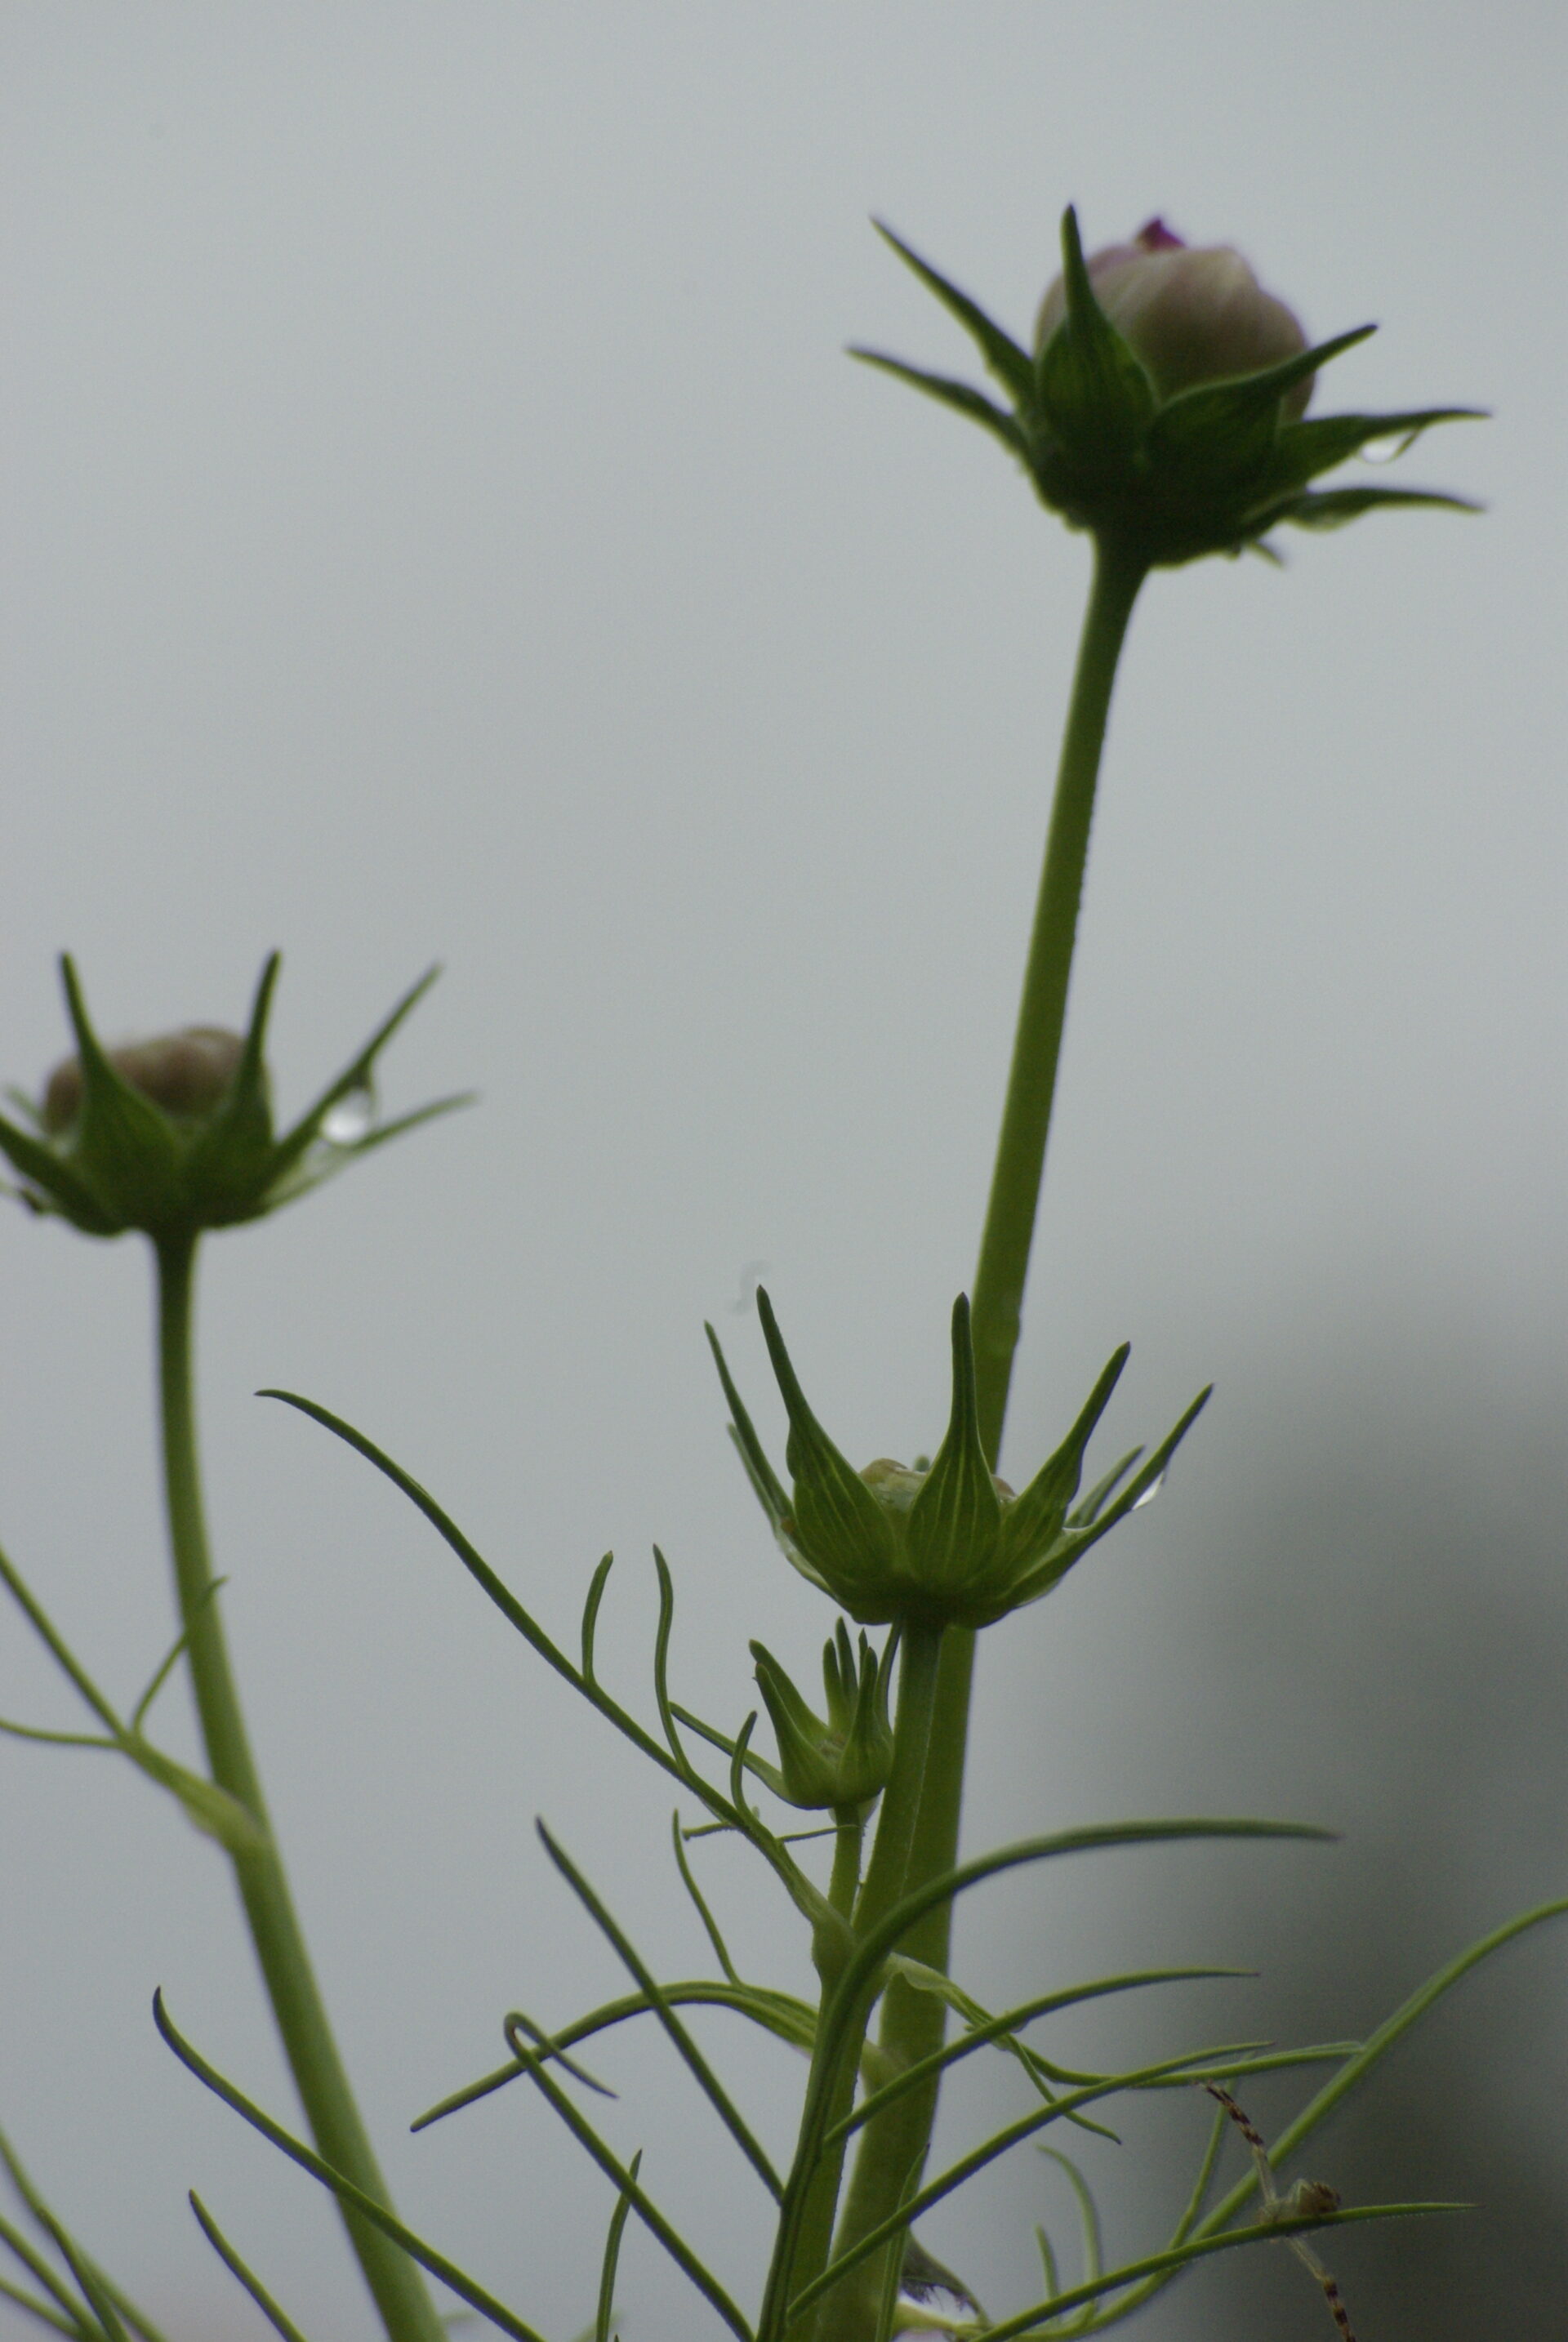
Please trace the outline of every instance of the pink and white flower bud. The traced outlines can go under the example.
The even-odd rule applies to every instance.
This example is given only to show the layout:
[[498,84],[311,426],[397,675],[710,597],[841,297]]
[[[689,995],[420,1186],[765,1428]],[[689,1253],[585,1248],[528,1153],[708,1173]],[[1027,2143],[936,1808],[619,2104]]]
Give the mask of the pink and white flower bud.
[[[195,1119],[212,1114],[230,1089],[245,1047],[243,1036],[223,1028],[189,1027],[164,1036],[122,1045],[105,1051],[107,1061],[125,1082],[176,1119]],[[42,1106],[42,1121],[48,1133],[58,1136],[70,1128],[82,1106],[84,1086],[81,1062],[75,1056],[56,1066],[48,1080]]]
[[[1130,243],[1105,247],[1085,262],[1098,305],[1144,364],[1164,399],[1206,382],[1256,373],[1295,355],[1308,346],[1305,334],[1292,311],[1261,286],[1247,262],[1233,247],[1190,247],[1155,217]],[[1036,346],[1043,349],[1065,317],[1064,281],[1058,275],[1043,300],[1036,323]],[[1283,401],[1285,415],[1293,420],[1304,410],[1311,394],[1311,380],[1294,385]]]

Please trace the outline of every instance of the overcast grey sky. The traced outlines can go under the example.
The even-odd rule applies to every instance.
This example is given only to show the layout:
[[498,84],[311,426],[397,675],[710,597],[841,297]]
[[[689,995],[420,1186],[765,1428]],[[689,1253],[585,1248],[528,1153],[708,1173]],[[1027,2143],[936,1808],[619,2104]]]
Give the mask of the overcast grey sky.
[[[946,1313],[969,1275],[1085,573],[981,435],[844,360],[858,338],[963,371],[967,350],[866,225],[876,212],[1022,332],[1055,264],[1056,220],[1075,200],[1092,245],[1160,214],[1193,241],[1237,241],[1317,337],[1376,319],[1319,394],[1327,408],[1483,404],[1497,419],[1439,434],[1396,476],[1483,500],[1483,520],[1420,515],[1291,543],[1285,571],[1215,561],[1154,583],[1134,622],[1110,742],[1046,1203],[1004,1468],[1040,1456],[1123,1336],[1135,1344],[1116,1420],[1131,1439],[1160,1429],[1213,1376],[1221,1395],[1169,1493],[1075,1583],[985,1647],[975,1834],[1262,1800],[1334,1819],[1367,1774],[1325,1662],[1302,1694],[1323,1747],[1308,1777],[1282,1779],[1258,1740],[1205,1734],[1223,1679],[1193,1656],[1241,1565],[1242,1491],[1311,1455],[1313,1425],[1348,1416],[1396,1457],[1450,1453],[1461,1425],[1493,1458],[1515,1459],[1527,1536],[1505,1520],[1485,1565],[1539,1597],[1554,1549],[1541,1529],[1564,1367],[1560,12],[1347,4],[2,6],[8,532],[0,1074],[29,1086],[62,1054],[54,970],[75,954],[101,1026],[239,1020],[265,953],[285,950],[273,1065],[286,1108],[433,958],[447,972],[388,1060],[390,1105],[471,1084],[475,1112],[414,1139],[280,1220],[211,1247],[203,1372],[218,1561],[264,1769],[352,2064],[401,2203],[551,2333],[577,2330],[603,2191],[516,2092],[414,2142],[401,2126],[491,2060],[520,2000],[548,2022],[614,1987],[530,1835],[554,1822],[661,1962],[688,1972],[703,1955],[672,1882],[654,1785],[574,1713],[407,1512],[349,1456],[249,1393],[282,1382],[320,1397],[424,1478],[556,1631],[569,1632],[594,1560],[622,1555],[607,1634],[626,1683],[643,1682],[656,1536],[684,1595],[678,1672],[733,1724],[749,1694],[747,1640],[809,1667],[831,1618],[771,1554],[723,1436],[700,1321],[712,1316],[773,1434],[755,1316],[741,1306],[764,1265],[825,1420],[855,1456],[929,1446],[944,1409]],[[98,1759],[0,1749],[0,2117],[98,2254],[183,2338],[255,2330],[183,2203],[196,2184],[310,2332],[354,2342],[371,2330],[329,2214],[170,2063],[145,2015],[160,1981],[178,2017],[236,2076],[289,2107],[218,1858],[155,1797]],[[0,1219],[0,1534],[104,1673],[128,1693],[168,1634],[137,1249]],[[1017,1910],[1050,1912],[1049,1957],[1197,1957],[1193,1941],[1145,1943],[1127,1884],[1087,1873]],[[697,2108],[661,2171],[744,2283],[758,2230]],[[782,1983],[799,1974],[753,1886],[722,1851],[711,1876],[754,1964]],[[38,1721],[74,1720],[18,1625],[0,1620],[0,1706]],[[1023,2298],[1031,2219],[979,2221],[982,2292]],[[617,2053],[632,2145],[678,2102],[648,2045]],[[693,2330],[651,2257],[634,2257],[639,2337]],[[1042,1944],[972,1922],[976,1975],[1038,1975]],[[724,2045],[778,2122],[794,2077],[727,2032]],[[1503,1917],[1500,1887],[1455,1911],[1446,1943]],[[1501,1826],[1483,1799],[1464,1824],[1483,1846]]]

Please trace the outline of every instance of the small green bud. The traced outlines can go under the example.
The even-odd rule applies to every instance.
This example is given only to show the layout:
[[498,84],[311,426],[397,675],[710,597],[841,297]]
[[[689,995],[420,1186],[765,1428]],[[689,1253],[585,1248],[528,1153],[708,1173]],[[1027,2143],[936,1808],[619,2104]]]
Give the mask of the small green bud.
[[791,1426],[785,1456],[794,1486],[786,1491],[764,1452],[710,1326],[709,1336],[732,1414],[732,1435],[781,1547],[794,1566],[858,1620],[980,1627],[1046,1594],[1088,1548],[1156,1490],[1174,1451],[1210,1395],[1203,1392],[1151,1456],[1135,1449],[1076,1505],[1085,1451],[1130,1353],[1124,1345],[1110,1360],[1062,1445],[1020,1494],[989,1470],[980,1436],[967,1297],[959,1296],[952,1318],[953,1398],[948,1431],[928,1470],[917,1470],[884,1457],[855,1472],[824,1432],[805,1401],[765,1292],[758,1289],[758,1311]]
[[858,1640],[858,1665],[843,1619],[823,1652],[826,1718],[816,1716],[779,1664],[759,1641],[752,1643],[756,1679],[774,1728],[780,1761],[771,1784],[785,1801],[803,1809],[841,1809],[864,1807],[883,1791],[892,1769],[894,1745],[888,1702],[894,1638],[890,1638],[880,1663],[863,1631]]
[[407,994],[351,1064],[290,1131],[275,1135],[264,1052],[266,1021],[280,962],[275,954],[263,972],[246,1034],[196,1026],[157,1038],[105,1049],[93,1029],[72,961],[62,961],[65,991],[78,1047],[49,1077],[39,1105],[11,1094],[31,1127],[0,1117],[0,1149],[20,1177],[15,1193],[35,1212],[64,1217],[86,1233],[108,1237],[135,1228],[160,1241],[258,1218],[319,1184],[360,1153],[463,1101],[449,1097],[386,1125],[364,1116],[352,1132],[334,1129],[333,1112],[369,1099],[375,1062],[384,1046],[434,978],[434,970]]
[[1188,248],[1154,219],[1129,245],[1110,246],[1085,261],[1071,207],[1063,220],[1063,271],[1042,302],[1034,349],[1028,350],[885,228],[885,239],[970,335],[1009,403],[1001,406],[968,385],[862,348],[853,352],[983,426],[1017,458],[1046,506],[1141,567],[1179,565],[1205,555],[1258,545],[1277,524],[1327,528],[1383,505],[1472,506],[1438,492],[1359,485],[1316,491],[1309,484],[1379,439],[1412,440],[1432,425],[1477,412],[1454,408],[1303,419],[1316,373],[1374,330],[1365,325],[1311,349],[1293,313],[1262,287],[1243,258],[1228,246]]

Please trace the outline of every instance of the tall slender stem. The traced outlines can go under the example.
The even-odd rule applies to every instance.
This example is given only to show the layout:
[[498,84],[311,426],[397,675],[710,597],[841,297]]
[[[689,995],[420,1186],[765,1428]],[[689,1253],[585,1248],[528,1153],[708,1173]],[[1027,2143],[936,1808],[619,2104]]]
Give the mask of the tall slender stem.
[[[212,1777],[268,1829],[266,1810],[231,1672],[217,1601],[211,1595],[212,1571],[199,1476],[193,1371],[193,1300],[196,1237],[182,1234],[156,1243],[161,1414],[168,1529],[195,1694]],[[264,1848],[233,1856],[238,1888],[285,2050],[318,2149],[335,2167],[390,2208],[388,2195],[333,2037],[282,1866],[269,1834]],[[417,2267],[379,2231],[345,2209],[345,2222],[390,2342],[444,2342],[444,2331]]]
[[[972,1305],[980,1427],[993,1469],[999,1455],[1050,1127],[1098,776],[1117,663],[1147,564],[1136,551],[1099,540],[1064,736]],[[951,1869],[956,1859],[975,1643],[974,1632],[953,1628],[944,1638],[934,1686],[929,1754],[906,1877],[908,1891]],[[835,2248],[842,2250],[896,2208],[924,2160],[936,2105],[935,2085],[909,2094],[883,2119],[889,2128],[880,2146],[869,2124],[856,2164]],[[895,1979],[884,1998],[879,2045],[895,2070],[939,2048],[946,2025],[944,2003]],[[828,2297],[818,2330],[824,2342],[865,2342],[880,2296],[877,2255]],[[942,1904],[910,1934],[907,1954],[946,1973],[952,1907]]]
[[[878,1814],[872,1857],[853,1910],[855,1936],[880,1921],[906,1891],[906,1881],[930,1746],[934,1698],[944,1630],[911,1624],[904,1631],[899,1659],[899,1683],[892,1769]],[[767,2337],[790,2332],[784,2319],[788,2301],[827,2266],[845,2147],[840,2139],[813,2164],[791,2172],[789,2196],[799,2190],[799,2209],[788,2207],[771,2272],[759,2329]],[[873,1987],[833,2050],[833,2071],[818,2065],[824,2055],[820,2038],[805,2103],[812,2108],[826,2092],[824,2127],[830,2127],[850,2110],[867,2023],[876,1997]],[[820,2007],[825,2011],[838,1984],[842,1960],[836,1969],[824,1968]],[[819,2314],[814,2308],[803,2323],[813,2327]],[[842,1883],[835,1866],[835,1888]]]

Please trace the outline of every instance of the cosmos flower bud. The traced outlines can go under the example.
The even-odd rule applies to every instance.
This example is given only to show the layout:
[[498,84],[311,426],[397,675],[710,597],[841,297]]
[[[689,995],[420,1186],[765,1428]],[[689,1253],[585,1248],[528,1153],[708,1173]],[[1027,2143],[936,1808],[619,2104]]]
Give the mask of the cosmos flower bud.
[[[1162,399],[1208,382],[1257,373],[1294,357],[1307,348],[1306,335],[1292,311],[1261,286],[1247,262],[1232,246],[1190,247],[1156,218],[1147,223],[1129,244],[1107,246],[1085,260],[1087,277],[1101,311],[1143,363]],[[1058,275],[1043,299],[1036,324],[1035,350],[1043,350],[1066,317],[1065,277]],[[1311,376],[1293,384],[1281,403],[1292,419],[1304,412],[1313,388]]]
[[751,1643],[758,1686],[774,1726],[779,1756],[778,1767],[766,1776],[781,1798],[802,1809],[862,1808],[881,1793],[892,1769],[894,1742],[888,1707],[893,1643],[891,1637],[880,1664],[864,1632],[859,1636],[858,1661],[843,1619],[823,1652],[826,1718],[816,1716],[778,1663],[760,1642]]
[[[154,1039],[125,1044],[105,1051],[105,1061],[127,1086],[177,1119],[195,1120],[208,1116],[217,1108],[233,1084],[245,1053],[244,1036],[220,1027],[193,1026]],[[84,1079],[81,1057],[72,1056],[56,1066],[47,1080],[41,1109],[42,1126],[50,1136],[58,1137],[77,1119],[84,1100]]]
[[1063,271],[1042,303],[1033,350],[1019,345],[968,295],[884,228],[892,247],[970,335],[1007,403],[1001,405],[968,384],[864,348],[853,352],[988,431],[1023,466],[1043,505],[1113,552],[1128,575],[1267,544],[1268,532],[1284,523],[1317,530],[1339,525],[1376,508],[1424,505],[1472,508],[1444,494],[1357,483],[1318,490],[1311,484],[1378,440],[1408,443],[1431,425],[1475,412],[1454,408],[1303,418],[1316,375],[1374,330],[1363,325],[1311,349],[1293,312],[1260,286],[1247,264],[1229,246],[1189,248],[1155,219],[1133,240],[1084,258],[1073,210],[1063,220]]
[[[291,1129],[275,1132],[264,1048],[266,1023],[279,964],[275,954],[264,970],[246,1033],[201,1026],[105,1050],[94,1031],[74,966],[67,957],[61,968],[78,1053],[55,1068],[37,1106],[12,1092],[24,1123],[0,1117],[0,1151],[19,1176],[13,1192],[35,1212],[65,1218],[85,1233],[106,1236],[137,1229],[162,1242],[255,1219],[305,1192],[368,1148],[463,1101],[448,1098],[389,1123],[378,1123],[368,1108],[375,1066],[386,1042],[433,979],[434,971],[406,995],[362,1050]],[[335,1110],[365,1104],[350,1127],[335,1126]]]
[[734,1440],[781,1548],[799,1571],[859,1621],[979,1627],[1049,1592],[1083,1553],[1158,1487],[1171,1456],[1210,1395],[1205,1389],[1150,1456],[1136,1448],[1076,1503],[1087,1445],[1127,1360],[1125,1346],[1109,1361],[1065,1440],[1018,1495],[990,1470],[980,1437],[967,1298],[959,1296],[952,1319],[953,1397],[948,1430],[929,1468],[881,1458],[856,1472],[812,1413],[789,1358],[767,1296],[758,1289],[758,1311],[791,1426],[785,1457],[794,1486],[786,1489],[767,1459],[710,1326],[709,1336],[731,1411]]

